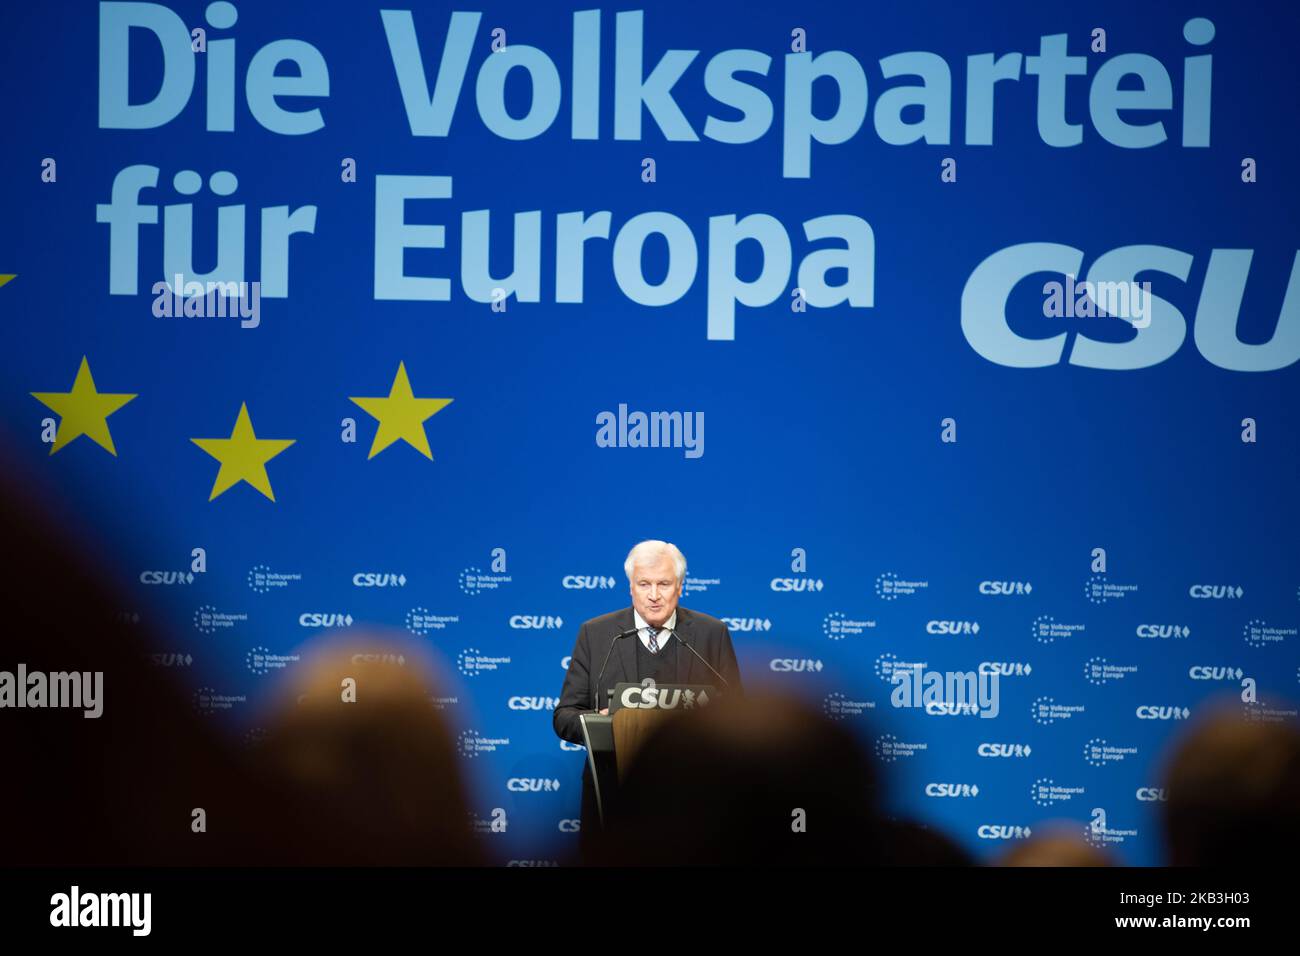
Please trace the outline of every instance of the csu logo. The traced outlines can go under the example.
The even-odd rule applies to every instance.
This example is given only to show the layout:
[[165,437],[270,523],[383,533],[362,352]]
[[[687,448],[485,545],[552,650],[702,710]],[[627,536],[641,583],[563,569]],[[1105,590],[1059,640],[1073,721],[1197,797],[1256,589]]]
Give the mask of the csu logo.
[[1033,752],[1029,744],[990,743],[986,742],[978,745],[977,752],[980,757],[1028,757]]
[[187,571],[167,571],[147,570],[141,572],[139,579],[141,583],[148,585],[158,585],[191,584],[194,579],[194,573]]
[[1157,638],[1161,639],[1176,638],[1187,638],[1190,634],[1189,626],[1141,624],[1137,626],[1136,633],[1139,638]]
[[924,789],[927,797],[973,797],[978,796],[979,790],[978,785],[950,783],[928,783]]
[[144,656],[149,662],[156,666],[166,667],[183,666],[191,666],[193,659],[190,654],[168,653],[151,653]]
[[561,819],[558,823],[558,830],[562,833],[576,833],[580,831],[580,819]]
[[818,659],[772,659],[769,666],[772,671],[777,672],[819,672],[823,670],[824,665],[822,661]]
[[617,583],[615,577],[605,576],[575,575],[567,575],[562,578],[562,587],[566,589],[610,589],[615,587]]
[[[1183,345],[1188,333],[1188,318],[1172,303],[1152,294],[1145,295],[1145,326],[1132,325],[1136,335],[1124,341],[1106,341],[1092,337],[1082,326],[1076,335],[1063,330],[1052,336],[1028,338],[1015,332],[1009,323],[1005,307],[1018,285],[1038,273],[1080,276],[1086,252],[1066,244],[1028,241],[995,251],[975,267],[961,293],[961,329],[972,350],[994,364],[1016,368],[1036,368],[1066,363],[1077,367],[1126,371],[1151,367],[1170,359]],[[1259,345],[1241,342],[1235,331],[1254,250],[1211,248],[1195,316],[1194,341],[1197,349],[1210,364],[1233,371],[1262,372],[1288,367],[1300,358],[1300,324],[1291,295],[1285,297],[1272,340]],[[1085,281],[1097,290],[1109,316],[1123,315],[1130,296],[1124,290],[1134,285],[1137,274],[1158,271],[1186,283],[1196,260],[1192,253],[1162,245],[1128,245],[1102,253],[1090,264]],[[1292,287],[1300,277],[1299,258],[1292,270]],[[1126,303],[1117,308],[1112,304],[1119,299]]]
[[978,634],[980,629],[978,622],[966,621],[947,621],[931,620],[926,623],[926,631],[931,634]]
[[978,674],[995,674],[1001,676],[1029,676],[1032,672],[1032,665],[1026,662],[996,662],[987,661],[979,663]]
[[706,693],[683,688],[658,688],[648,677],[642,686],[634,686],[625,688],[621,695],[620,700],[623,707],[632,708],[671,710],[680,707],[686,711],[709,705],[710,699]]
[[731,632],[767,631],[771,629],[771,623],[769,619],[725,617],[721,619]]
[[553,710],[558,704],[558,699],[550,697],[524,696],[513,696],[508,699],[508,708],[514,710]]
[[997,840],[1027,839],[1032,835],[1030,827],[1015,825],[997,825],[985,824],[978,827],[977,834],[980,839]]
[[1213,585],[1196,584],[1189,587],[1189,596],[1195,599],[1240,599],[1245,591],[1239,586]]
[[1238,680],[1244,675],[1241,668],[1210,666],[1192,666],[1189,670],[1189,678],[1195,680]]
[[979,593],[987,595],[1020,595],[1032,593],[1032,586],[1031,582],[1013,581],[986,581],[980,581],[978,588]]
[[360,572],[353,575],[352,580],[353,585],[357,587],[404,587],[407,581],[405,574],[365,572]]
[[557,629],[563,626],[562,619],[558,616],[544,615],[514,615],[509,618],[509,626],[513,629]]
[[560,790],[560,783],[559,779],[514,777],[507,780],[507,790],[511,792],[523,793],[534,792],[552,792]]
[[771,590],[777,592],[810,592],[823,590],[824,583],[821,579],[801,578],[773,578],[770,583]]
[[1190,715],[1190,709],[1186,707],[1145,705],[1141,705],[1136,708],[1136,718],[1150,720],[1178,720],[1187,719]]
[[1136,790],[1136,800],[1144,802],[1164,802],[1168,800],[1167,790],[1163,788],[1142,787]]
[[349,614],[306,612],[299,616],[299,623],[301,627],[308,628],[349,627],[353,625],[353,617]]

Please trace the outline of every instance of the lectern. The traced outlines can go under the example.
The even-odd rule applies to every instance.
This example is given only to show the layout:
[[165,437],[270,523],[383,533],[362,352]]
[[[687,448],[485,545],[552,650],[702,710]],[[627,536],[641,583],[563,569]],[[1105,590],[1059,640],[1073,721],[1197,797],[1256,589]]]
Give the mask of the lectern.
[[579,716],[592,777],[600,822],[603,828],[617,800],[622,780],[637,750],[660,724],[678,714],[684,714],[709,705],[719,696],[713,685],[647,684],[620,683],[608,693],[610,715],[589,713]]

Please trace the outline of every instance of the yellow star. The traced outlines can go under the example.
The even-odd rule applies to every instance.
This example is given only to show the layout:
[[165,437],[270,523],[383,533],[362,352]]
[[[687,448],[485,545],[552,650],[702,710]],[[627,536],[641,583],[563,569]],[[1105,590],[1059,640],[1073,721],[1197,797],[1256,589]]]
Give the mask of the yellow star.
[[16,274],[0,274],[0,287],[6,284],[10,281],[17,277]]
[[453,399],[414,397],[404,364],[400,363],[388,397],[353,397],[349,399],[380,422],[368,458],[372,458],[399,439],[404,440],[427,458],[433,459],[423,422],[451,403]]
[[110,415],[135,398],[137,394],[109,393],[97,392],[86,357],[84,355],[71,390],[66,393],[32,392],[33,396],[61,417],[56,432],[56,439],[50,450],[51,455],[82,435],[86,435],[116,457],[116,451],[106,419]]
[[279,454],[296,441],[285,439],[258,439],[254,432],[246,405],[242,404],[230,438],[193,438],[193,442],[221,463],[209,500],[213,500],[241,480],[247,482],[274,502],[274,496],[264,464]]

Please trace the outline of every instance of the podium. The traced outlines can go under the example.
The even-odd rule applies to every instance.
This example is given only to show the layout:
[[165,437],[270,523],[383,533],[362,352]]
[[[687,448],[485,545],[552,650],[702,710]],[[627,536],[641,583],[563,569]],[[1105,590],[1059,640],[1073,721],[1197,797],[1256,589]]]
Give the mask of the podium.
[[591,772],[600,822],[603,827],[616,806],[622,782],[638,750],[659,726],[675,717],[710,705],[719,696],[713,685],[647,684],[619,683],[607,694],[610,714],[588,713],[579,716]]

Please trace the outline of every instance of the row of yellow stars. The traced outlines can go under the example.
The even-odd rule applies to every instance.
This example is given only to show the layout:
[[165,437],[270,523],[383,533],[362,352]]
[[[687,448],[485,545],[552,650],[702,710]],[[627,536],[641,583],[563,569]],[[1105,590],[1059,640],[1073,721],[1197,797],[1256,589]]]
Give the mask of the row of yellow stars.
[[[98,392],[87,359],[83,357],[70,392],[32,392],[33,396],[60,417],[50,455],[84,435],[115,456],[116,451],[106,419],[138,395],[134,394]],[[221,463],[209,500],[213,499],[243,480],[274,502],[274,494],[264,465],[295,442],[291,439],[262,439],[255,435],[246,404],[242,404],[229,438],[194,438],[190,440]],[[352,401],[380,422],[368,458],[373,457],[400,439],[433,460],[423,423],[454,400],[449,398],[417,398],[413,394],[404,363],[400,364],[387,397],[349,397]]]

